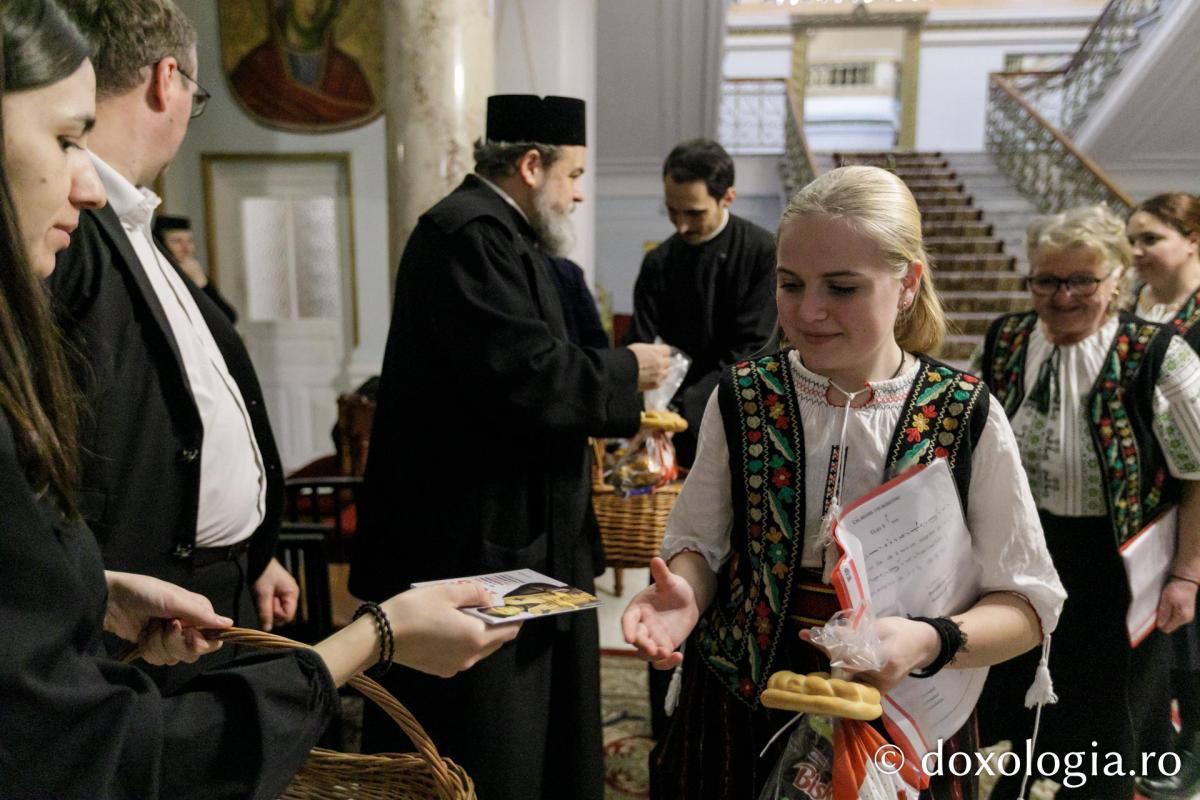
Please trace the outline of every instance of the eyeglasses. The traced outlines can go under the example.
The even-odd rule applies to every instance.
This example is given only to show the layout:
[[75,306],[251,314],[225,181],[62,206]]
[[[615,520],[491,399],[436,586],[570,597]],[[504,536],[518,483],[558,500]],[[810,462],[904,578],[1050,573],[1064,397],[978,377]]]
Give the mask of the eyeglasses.
[[1102,277],[1080,275],[1073,275],[1063,278],[1047,275],[1031,276],[1024,279],[1025,286],[1032,294],[1042,297],[1050,297],[1056,294],[1060,288],[1064,288],[1070,294],[1077,297],[1087,297],[1095,294],[1099,284],[1106,280],[1113,274],[1114,270]]
[[177,67],[178,72],[185,78],[196,86],[196,90],[192,96],[192,106],[190,117],[194,119],[201,115],[204,111],[211,96],[199,83],[182,68]]

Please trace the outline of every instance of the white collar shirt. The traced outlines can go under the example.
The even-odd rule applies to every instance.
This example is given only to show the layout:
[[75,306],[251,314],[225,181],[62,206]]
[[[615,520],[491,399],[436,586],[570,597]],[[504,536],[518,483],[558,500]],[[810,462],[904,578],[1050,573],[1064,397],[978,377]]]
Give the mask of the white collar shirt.
[[151,217],[161,201],[153,192],[136,186],[93,154],[93,161],[106,190],[110,207],[116,214],[140,264],[162,308],[179,351],[204,432],[200,454],[200,489],[198,501],[196,547],[217,547],[237,544],[249,538],[264,520],[266,497],[266,474],[245,401],[185,280],[154,245],[151,232]]

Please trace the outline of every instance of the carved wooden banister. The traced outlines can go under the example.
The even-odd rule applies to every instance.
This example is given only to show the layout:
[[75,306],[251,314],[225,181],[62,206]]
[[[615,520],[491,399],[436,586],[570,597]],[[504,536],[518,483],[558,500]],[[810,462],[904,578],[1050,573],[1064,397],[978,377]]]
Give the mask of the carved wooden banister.
[[987,124],[987,147],[998,164],[1012,179],[1020,191],[1042,211],[1054,211],[1087,202],[1103,202],[1118,208],[1132,208],[1132,201],[1072,140],[1114,76],[1120,72],[1125,54],[1137,45],[1141,29],[1169,0],[1109,0],[1066,67],[1056,70],[1000,72],[990,76]]
[[787,88],[787,111],[786,148],[783,172],[785,188],[789,197],[812,180],[819,174],[818,169],[803,128],[803,112],[799,99],[790,85]]
[[1132,198],[1118,187],[1093,160],[1079,150],[1072,140],[1048,120],[1015,88],[1007,77],[995,73],[991,77],[987,125],[987,145],[997,163],[1009,176],[1020,191],[1044,213],[1086,203],[1104,203],[1119,209],[1130,210],[1133,205]]

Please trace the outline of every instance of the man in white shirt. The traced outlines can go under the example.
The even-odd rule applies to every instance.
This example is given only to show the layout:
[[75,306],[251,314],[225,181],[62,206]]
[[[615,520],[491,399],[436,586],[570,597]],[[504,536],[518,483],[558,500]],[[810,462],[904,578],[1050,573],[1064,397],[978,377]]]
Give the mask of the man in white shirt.
[[[74,367],[87,403],[82,424],[81,508],[100,541],[107,568],[151,574],[208,595],[218,612],[234,618],[238,625],[271,627],[293,617],[298,596],[297,584],[273,556],[282,502],[282,473],[259,386],[248,355],[236,331],[212,301],[185,279],[153,242],[150,220],[161,200],[146,188],[167,168],[185,136],[189,119],[200,114],[209,95],[198,84],[194,28],[171,0],[72,0],[62,3],[96,47],[97,119],[89,143],[109,200],[107,208],[85,212],[69,248],[61,252],[50,284],[58,317],[77,357]],[[166,678],[168,688],[186,676],[176,673]]]

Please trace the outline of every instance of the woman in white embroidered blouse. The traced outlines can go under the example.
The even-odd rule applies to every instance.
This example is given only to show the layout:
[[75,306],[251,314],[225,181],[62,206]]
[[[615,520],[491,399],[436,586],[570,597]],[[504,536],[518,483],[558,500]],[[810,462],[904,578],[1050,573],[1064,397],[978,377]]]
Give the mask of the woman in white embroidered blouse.
[[[823,518],[839,497],[852,500],[883,484],[893,439],[911,429],[919,439],[928,420],[910,421],[904,416],[911,389],[928,370],[943,369],[913,352],[936,350],[946,326],[922,247],[920,217],[910,191],[891,173],[872,167],[845,167],[823,175],[795,196],[779,228],[777,298],[780,326],[794,348],[780,354],[795,385],[783,389],[794,401],[803,435],[802,475],[803,517],[795,526],[803,535],[798,563],[788,565],[800,582],[810,573],[818,593],[825,555],[819,537]],[[1029,650],[1054,629],[1065,596],[1047,551],[1011,432],[1002,410],[994,402],[980,417],[967,474],[974,473],[965,502],[984,594],[975,606],[953,618],[970,644],[953,661],[952,667],[985,667]],[[655,666],[668,670],[686,662],[678,649],[728,589],[730,577],[752,555],[732,552],[738,504],[734,495],[755,496],[731,470],[725,406],[718,401],[720,387],[710,398],[701,427],[696,460],[667,525],[662,557],[650,563],[655,584],[633,597],[623,617],[624,638]],[[693,636],[683,675],[682,701],[668,733],[652,757],[652,797],[756,797],[774,756],[757,759],[764,742],[757,695],[738,698],[704,668],[701,647]],[[886,692],[907,675],[934,662],[945,663],[937,629],[928,623],[892,617],[877,622],[889,658],[883,670],[857,676]],[[783,659],[775,668],[800,669]],[[784,613],[796,614],[795,599]]]
[[[1195,349],[1200,348],[1200,198],[1180,192],[1155,195],[1138,205],[1128,219],[1126,230],[1131,247],[1138,280],[1143,284],[1135,294],[1133,312],[1144,319],[1169,324]],[[1175,740],[1175,751],[1182,767],[1177,774],[1142,780],[1142,792],[1152,797],[1167,795],[1191,797],[1200,792],[1200,621],[1195,619],[1172,634],[1171,693],[1177,702],[1181,726]]]
[[[1127,765],[1120,775],[1092,776],[1084,784],[1066,785],[1059,796],[1132,796],[1132,771],[1143,771],[1136,752],[1165,752],[1171,744],[1166,688],[1167,640],[1156,631],[1132,650],[1125,619],[1129,604],[1128,584],[1118,548],[1173,500],[1180,498],[1178,548],[1157,609],[1157,629],[1168,634],[1192,619],[1200,575],[1200,476],[1200,360],[1184,341],[1170,331],[1117,313],[1133,260],[1123,221],[1102,205],[1036,219],[1026,235],[1032,273],[1027,279],[1034,312],[1004,316],[993,324],[981,355],[982,375],[1008,411],[1051,552],[1068,595],[1049,664],[1061,697],[1042,717],[1039,738],[1047,751],[1062,755],[1079,750],[1117,753]],[[981,705],[981,743],[1029,736],[1034,720],[1013,703],[1022,687],[1012,671],[1021,668],[1020,659],[991,672]],[[1016,796],[1016,783],[1002,778],[993,795],[998,800]],[[1096,704],[1095,686],[1103,685],[1111,702]]]

